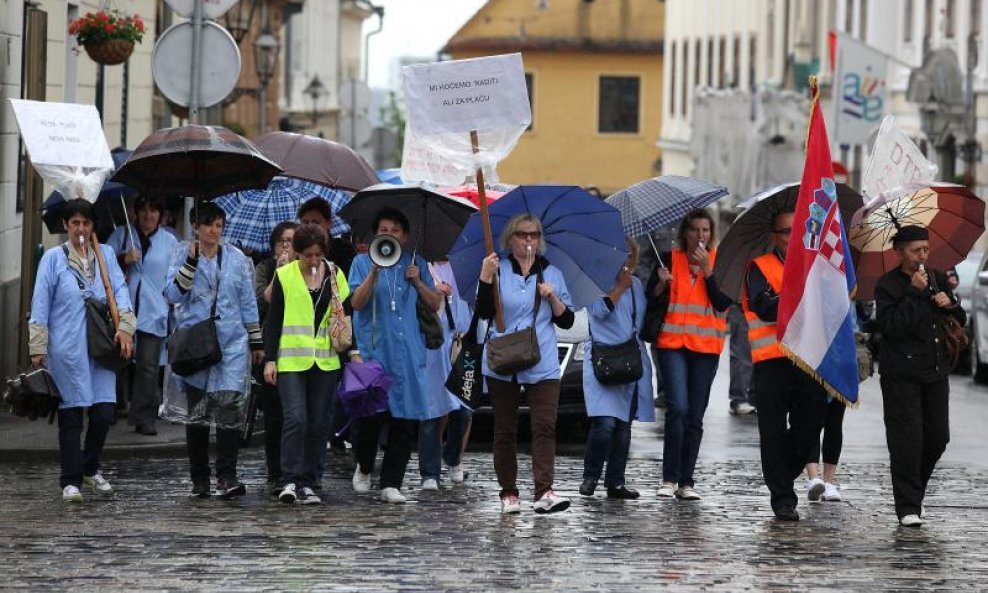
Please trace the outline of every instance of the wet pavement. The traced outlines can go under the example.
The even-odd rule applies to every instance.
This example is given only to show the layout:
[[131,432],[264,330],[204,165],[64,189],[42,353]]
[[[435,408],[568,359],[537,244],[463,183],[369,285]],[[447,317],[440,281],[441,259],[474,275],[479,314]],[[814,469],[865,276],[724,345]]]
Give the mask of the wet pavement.
[[[845,502],[799,506],[803,521],[786,525],[773,520],[758,464],[756,418],[728,416],[725,371],[715,384],[697,478],[701,501],[690,503],[657,499],[662,440],[653,424],[636,428],[628,482],[644,493],[637,502],[578,497],[583,460],[572,455],[557,460],[556,489],[574,500],[570,511],[550,516],[536,516],[529,501],[520,516],[500,516],[490,453],[469,453],[465,462],[471,476],[465,485],[435,493],[407,487],[410,503],[394,507],[351,491],[348,462],[334,457],[321,506],[294,507],[267,500],[259,490],[265,481],[262,454],[256,447],[242,453],[241,473],[251,490],[241,501],[190,500],[186,461],[182,455],[137,453],[108,460],[104,469],[118,493],[104,500],[89,494],[80,506],[60,502],[55,460],[4,458],[0,497],[4,590],[168,590],[481,591],[523,588],[535,591],[843,591],[938,591],[985,590],[988,579],[988,503],[984,499],[983,427],[988,411],[988,391],[961,377],[952,381],[953,442],[931,483],[926,505],[929,523],[921,529],[898,528],[893,513],[877,380],[865,384],[862,409],[847,414],[842,478]],[[528,456],[521,457],[522,496],[530,496],[531,480]],[[407,482],[417,483],[417,465],[413,458]]]

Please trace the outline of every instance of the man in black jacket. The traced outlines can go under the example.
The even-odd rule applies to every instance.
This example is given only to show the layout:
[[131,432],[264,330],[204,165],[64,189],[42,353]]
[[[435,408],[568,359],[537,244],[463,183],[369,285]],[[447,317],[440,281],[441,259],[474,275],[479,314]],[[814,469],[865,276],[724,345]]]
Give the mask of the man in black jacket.
[[881,277],[876,287],[877,325],[883,339],[879,359],[886,431],[896,513],[902,525],[917,527],[923,524],[923,501],[928,481],[949,440],[948,406],[950,358],[946,345],[943,317],[950,314],[964,326],[965,315],[956,298],[948,288],[945,273],[924,268],[929,252],[928,231],[921,226],[902,226],[892,240],[900,260],[900,266]]

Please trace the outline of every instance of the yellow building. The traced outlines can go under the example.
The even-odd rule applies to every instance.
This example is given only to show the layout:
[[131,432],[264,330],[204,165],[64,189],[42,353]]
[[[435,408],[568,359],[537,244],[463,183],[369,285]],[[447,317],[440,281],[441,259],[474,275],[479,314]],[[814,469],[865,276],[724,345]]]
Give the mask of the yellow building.
[[656,144],[661,127],[664,15],[664,2],[651,0],[490,0],[449,40],[443,51],[458,59],[513,52],[522,52],[532,107],[533,123],[512,153],[497,169],[504,183],[526,184],[551,182],[599,187],[606,195],[638,181],[658,174],[661,156]]

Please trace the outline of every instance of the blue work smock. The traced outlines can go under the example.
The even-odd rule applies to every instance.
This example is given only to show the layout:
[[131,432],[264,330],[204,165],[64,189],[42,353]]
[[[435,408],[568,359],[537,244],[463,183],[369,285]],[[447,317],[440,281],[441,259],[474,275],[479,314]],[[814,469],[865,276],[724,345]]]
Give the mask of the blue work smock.
[[[237,247],[223,243],[215,320],[218,339],[222,353],[222,361],[205,370],[180,378],[187,385],[206,392],[231,391],[245,393],[249,384],[250,358],[247,324],[258,324],[258,314],[253,284],[253,264]],[[183,294],[175,282],[175,277],[186,261],[188,254],[188,242],[182,242],[174,249],[166,283],[165,295],[169,303],[176,305],[175,318],[178,329],[188,327],[208,318],[217,290],[217,257],[208,258],[200,254],[191,289]]]
[[[638,278],[633,278],[631,287],[624,291],[611,310],[602,298],[590,304],[587,309],[589,327],[594,340],[601,344],[614,345],[624,343],[633,335],[638,342],[643,368],[643,375],[637,382],[623,385],[603,385],[598,382],[593,372],[591,353],[591,340],[589,334],[584,344],[583,379],[585,404],[588,416],[609,416],[625,421],[636,420],[648,422],[655,421],[655,410],[653,401],[652,374],[651,362],[646,347],[637,336],[637,328],[641,328],[644,318],[646,301],[642,284]],[[633,399],[637,397],[637,408],[635,418],[630,417]],[[635,324],[631,323],[633,308],[635,313]]]
[[[377,361],[394,379],[388,398],[389,410],[393,417],[420,420],[437,418],[458,407],[444,391],[431,390],[427,362],[427,351],[417,316],[418,291],[404,276],[412,257],[406,251],[395,266],[379,269],[371,299],[363,309],[354,311],[353,320],[359,348],[364,359]],[[354,258],[348,277],[352,293],[360,286],[370,273],[372,262],[367,254],[359,254]],[[434,282],[424,258],[416,257],[415,264],[419,267],[422,280],[430,289],[434,289]],[[393,297],[395,310],[390,310]]]
[[164,295],[165,287],[172,255],[179,242],[171,234],[159,228],[149,237],[150,245],[147,253],[143,254],[137,228],[133,225],[119,226],[106,241],[119,255],[132,250],[142,253],[141,259],[129,265],[125,272],[132,302],[137,308],[137,331],[164,338],[168,332],[168,321],[169,305]]
[[[97,403],[116,403],[116,373],[98,363],[89,356],[88,349],[85,298],[92,297],[105,303],[107,300],[97,258],[95,262],[96,269],[92,282],[70,270],[64,249],[62,245],[46,250],[39,263],[32,301],[30,323],[48,328],[46,364],[62,396],[60,408],[87,407]],[[131,302],[123,274],[117,263],[114,249],[101,244],[103,255],[118,311],[132,309]],[[80,280],[84,285],[80,291]]]
[[[443,303],[438,312],[439,317],[444,334],[444,341],[442,346],[435,350],[427,350],[427,366],[430,383],[430,392],[443,393],[449,398],[454,410],[465,405],[444,387],[452,368],[451,355],[452,341],[455,333],[464,332],[468,330],[472,317],[472,312],[468,303],[461,299],[457,290],[452,270],[448,262],[438,263],[429,263],[434,282],[445,282],[452,287],[452,296],[443,299]],[[453,326],[449,327],[451,318]]]
[[[498,332],[495,320],[491,318],[488,339],[532,327],[538,276],[535,270],[526,278],[514,273],[510,259],[506,257],[501,259],[498,276],[498,285],[505,326],[505,332]],[[561,376],[558,353],[558,347],[551,305],[542,298],[535,324],[541,357],[539,364],[515,374],[519,384],[533,384],[546,380],[558,380]],[[555,294],[568,308],[572,308],[572,301],[561,270],[549,264],[543,271],[543,281],[552,285]],[[512,376],[498,375],[489,369],[486,350],[482,367],[483,375],[504,381],[512,381]]]

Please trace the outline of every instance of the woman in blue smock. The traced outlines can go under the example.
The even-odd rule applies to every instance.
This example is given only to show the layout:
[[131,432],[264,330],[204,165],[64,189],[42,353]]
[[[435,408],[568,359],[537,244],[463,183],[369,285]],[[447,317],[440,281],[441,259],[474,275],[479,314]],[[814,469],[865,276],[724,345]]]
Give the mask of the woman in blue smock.
[[124,387],[129,408],[128,420],[138,434],[153,436],[157,434],[155,423],[161,401],[161,395],[158,382],[161,353],[168,330],[169,306],[163,294],[171,258],[178,242],[171,234],[161,231],[159,225],[163,208],[163,203],[140,196],[135,205],[137,224],[118,227],[106,242],[115,250],[120,267],[125,270],[130,294],[137,316],[137,333],[135,337],[135,363],[119,376],[128,383]]
[[190,212],[190,222],[194,224],[197,240],[188,244],[182,243],[174,250],[165,291],[168,301],[176,306],[177,328],[186,328],[208,319],[215,299],[216,306],[215,323],[223,360],[211,367],[184,377],[169,372],[166,378],[164,417],[185,423],[194,497],[210,496],[209,434],[211,425],[216,425],[216,459],[217,495],[226,498],[242,495],[247,491],[238,478],[236,469],[241,425],[246,414],[251,362],[259,363],[264,355],[253,283],[253,267],[251,261],[237,248],[220,242],[226,214],[216,205],[205,201]]
[[[583,381],[585,403],[590,422],[584,465],[584,473],[580,493],[585,496],[593,495],[606,462],[605,484],[608,498],[634,499],[639,497],[639,492],[625,485],[625,471],[631,439],[631,425],[633,420],[655,422],[655,412],[652,400],[652,371],[649,357],[637,335],[644,319],[646,300],[642,283],[631,274],[637,264],[638,252],[637,242],[628,240],[629,258],[620,272],[611,291],[587,307],[589,334],[584,344]],[[633,337],[639,348],[643,370],[642,376],[637,382],[615,385],[602,385],[594,374],[591,353],[592,342],[616,346],[626,342]]]
[[[88,352],[85,300],[90,297],[106,304],[107,298],[97,256],[91,246],[93,227],[93,207],[83,199],[67,201],[61,212],[70,240],[46,251],[40,261],[33,295],[29,325],[29,351],[33,365],[47,367],[62,397],[58,417],[61,470],[60,485],[66,502],[82,502],[81,488],[84,484],[98,494],[112,494],[112,487],[100,472],[100,457],[116,407],[116,373],[92,359]],[[115,338],[121,347],[121,356],[127,360],[132,354],[132,338],[136,325],[126,284],[113,250],[104,245],[101,250],[120,319]],[[89,409],[89,422],[85,439],[85,450],[80,447],[84,407]]]
[[376,235],[390,235],[403,245],[401,259],[392,267],[382,268],[373,263],[367,254],[360,254],[353,260],[349,277],[356,341],[362,358],[376,361],[395,379],[388,396],[388,411],[358,421],[354,448],[358,463],[353,479],[356,492],[368,492],[377,449],[380,430],[385,423],[388,427],[388,444],[383,460],[380,483],[382,500],[396,505],[407,501],[400,491],[410,455],[417,441],[418,421],[443,416],[455,407],[445,393],[431,393],[426,368],[426,344],[417,318],[417,304],[420,298],[432,311],[438,310],[441,300],[424,259],[416,256],[414,260],[405,243],[408,237],[409,223],[404,214],[395,209],[385,208],[377,214],[372,227]]
[[571,502],[553,491],[557,414],[561,375],[555,326],[565,329],[572,327],[574,320],[571,301],[563,274],[544,257],[546,248],[540,220],[526,213],[509,219],[501,238],[501,248],[509,253],[502,261],[495,252],[485,258],[479,280],[476,308],[481,319],[494,319],[493,281],[497,281],[503,313],[504,330],[500,332],[493,321],[488,339],[533,327],[533,317],[541,357],[538,363],[509,377],[491,371],[486,354],[482,366],[493,408],[494,424],[493,452],[495,469],[501,489],[500,495],[502,513],[518,513],[522,509],[517,484],[517,416],[523,390],[530,410],[535,498],[534,510],[539,513],[559,512],[568,508]]

